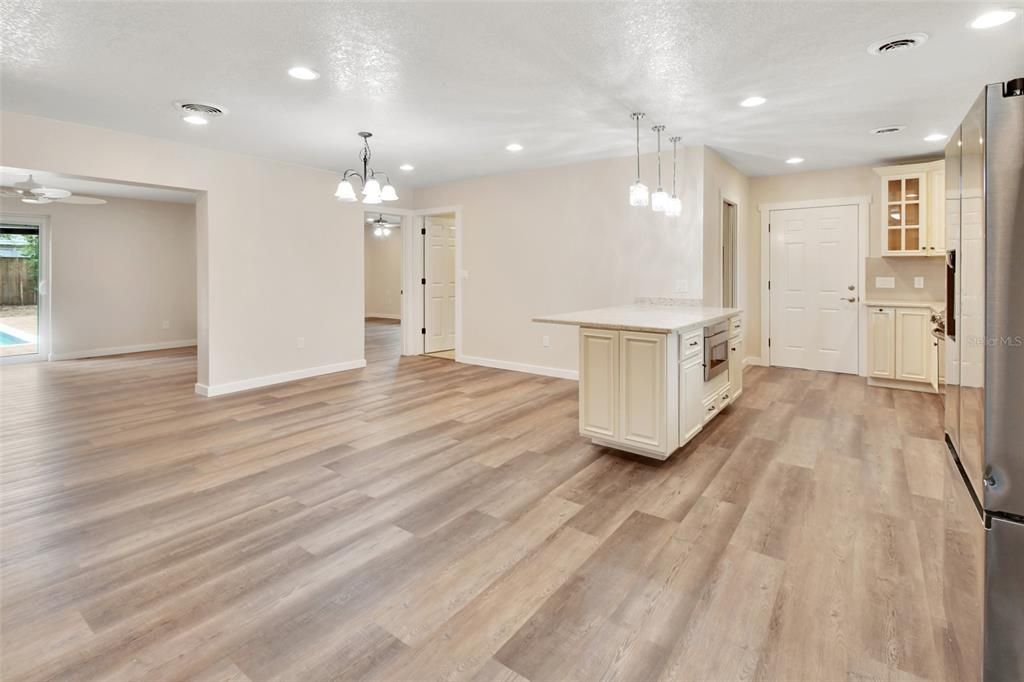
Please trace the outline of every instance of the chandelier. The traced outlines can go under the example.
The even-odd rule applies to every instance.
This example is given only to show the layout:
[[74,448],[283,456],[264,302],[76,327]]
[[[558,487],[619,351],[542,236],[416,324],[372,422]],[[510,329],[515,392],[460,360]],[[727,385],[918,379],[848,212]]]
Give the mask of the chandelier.
[[661,161],[661,134],[665,129],[665,125],[654,125],[651,130],[657,134],[657,188],[653,194],[649,193],[648,187],[641,181],[640,166],[640,120],[645,117],[644,113],[639,112],[631,114],[636,126],[636,162],[637,172],[635,181],[629,186],[629,205],[636,207],[645,207],[650,205],[653,210],[671,217],[681,216],[682,204],[677,195],[677,144],[681,139],[678,135],[669,138],[673,145],[673,168],[672,191],[671,197],[662,187]]
[[[349,169],[345,171],[334,195],[340,202],[354,202],[358,200],[350,178],[359,178],[362,185],[362,204],[379,204],[385,201],[395,201],[399,198],[394,187],[390,183],[388,174],[370,169],[369,164],[372,154],[368,140],[373,134],[365,131],[357,133],[363,140],[363,148],[359,155],[362,165],[362,174],[355,169]],[[376,176],[383,176],[386,184],[382,186]]]

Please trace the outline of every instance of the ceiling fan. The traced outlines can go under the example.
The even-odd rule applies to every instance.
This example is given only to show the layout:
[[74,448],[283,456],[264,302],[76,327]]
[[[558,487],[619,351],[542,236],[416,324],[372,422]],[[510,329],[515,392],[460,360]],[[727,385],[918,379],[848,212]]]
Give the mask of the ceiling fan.
[[396,228],[400,226],[399,223],[393,223],[388,221],[383,218],[383,214],[379,214],[377,219],[366,218],[366,224],[374,226],[374,236],[381,238],[389,236],[392,228]]
[[74,195],[69,190],[46,187],[34,181],[33,175],[29,175],[28,180],[15,183],[11,186],[0,186],[0,196],[20,199],[23,203],[32,204],[46,204],[55,202],[85,205],[98,205],[107,203],[105,199],[93,197]]

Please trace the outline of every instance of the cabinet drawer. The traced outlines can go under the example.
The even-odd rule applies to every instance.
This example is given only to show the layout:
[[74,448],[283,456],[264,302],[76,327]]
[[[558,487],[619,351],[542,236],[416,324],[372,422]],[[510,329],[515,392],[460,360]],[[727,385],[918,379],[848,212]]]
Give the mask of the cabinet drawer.
[[686,360],[703,354],[703,330],[696,330],[698,331],[685,332],[681,335],[680,346],[680,360]]
[[742,333],[742,319],[739,315],[729,319],[729,331],[730,338],[738,336]]

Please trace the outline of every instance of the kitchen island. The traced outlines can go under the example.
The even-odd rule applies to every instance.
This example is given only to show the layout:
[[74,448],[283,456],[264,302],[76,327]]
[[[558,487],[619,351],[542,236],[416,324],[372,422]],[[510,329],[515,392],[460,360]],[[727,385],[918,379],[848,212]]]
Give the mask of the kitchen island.
[[579,433],[597,444],[664,461],[692,438],[741,393],[743,350],[741,309],[703,306],[657,298],[635,304],[536,317],[535,322],[579,326]]

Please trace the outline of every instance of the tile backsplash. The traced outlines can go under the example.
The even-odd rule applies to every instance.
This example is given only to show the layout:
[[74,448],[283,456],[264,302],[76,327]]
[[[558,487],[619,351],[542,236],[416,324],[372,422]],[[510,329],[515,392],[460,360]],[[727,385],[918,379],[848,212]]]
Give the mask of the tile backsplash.
[[[945,297],[945,266],[944,259],[940,257],[890,257],[886,258],[866,258],[866,288],[864,299],[884,299],[918,301],[943,301]],[[923,286],[919,288],[915,287],[915,278],[921,278]]]

